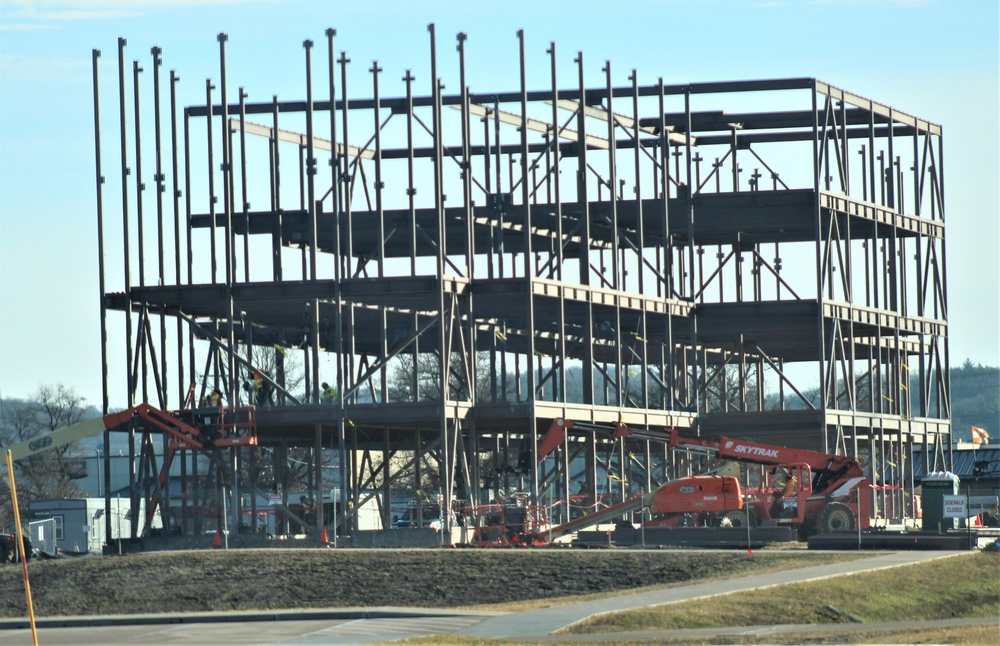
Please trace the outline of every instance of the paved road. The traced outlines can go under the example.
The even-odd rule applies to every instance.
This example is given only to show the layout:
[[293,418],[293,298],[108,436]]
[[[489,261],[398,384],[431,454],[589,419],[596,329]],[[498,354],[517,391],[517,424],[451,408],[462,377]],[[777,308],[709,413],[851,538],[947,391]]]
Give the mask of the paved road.
[[[482,620],[481,616],[433,617],[411,617],[228,622],[224,623],[131,625],[75,627],[40,627],[39,632],[39,644],[70,644],[84,646],[182,645],[187,646],[210,644],[217,646],[363,644],[389,641],[425,635],[454,633],[474,622]],[[3,630],[0,645],[31,644],[30,629],[20,629],[12,631]]]
[[[843,562],[620,596],[521,613],[497,613],[406,608],[390,608],[190,614],[47,619],[39,620],[39,643],[108,646],[143,645],[210,644],[220,646],[340,644],[374,643],[431,634],[459,634],[484,638],[542,641],[595,642],[604,640],[686,638],[751,634],[763,635],[793,632],[846,631],[937,624],[941,622],[898,622],[891,624],[873,624],[735,627],[649,633],[590,635],[552,635],[558,630],[595,615],[755,589],[900,566],[968,552],[896,552]],[[31,643],[30,631],[20,621],[0,620],[0,642],[5,646]],[[997,618],[948,620],[969,623],[999,623]]]

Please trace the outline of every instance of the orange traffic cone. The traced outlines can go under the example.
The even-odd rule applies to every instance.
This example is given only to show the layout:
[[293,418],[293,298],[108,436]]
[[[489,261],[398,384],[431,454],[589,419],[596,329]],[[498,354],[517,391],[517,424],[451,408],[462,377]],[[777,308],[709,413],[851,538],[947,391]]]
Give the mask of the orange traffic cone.
[[325,544],[329,542],[328,533],[326,527],[324,526],[321,530],[320,538],[321,542],[321,543]]
[[217,530],[214,537],[213,546],[215,548],[221,548],[222,544],[221,537],[221,533]]

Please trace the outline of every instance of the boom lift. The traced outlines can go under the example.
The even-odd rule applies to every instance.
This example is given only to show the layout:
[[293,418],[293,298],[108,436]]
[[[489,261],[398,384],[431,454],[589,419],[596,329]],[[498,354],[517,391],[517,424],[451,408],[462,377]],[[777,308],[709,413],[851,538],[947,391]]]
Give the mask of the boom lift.
[[126,410],[87,420],[11,446],[12,461],[17,461],[107,431],[125,431],[131,428],[165,433],[169,438],[168,447],[158,474],[157,484],[146,507],[145,528],[149,528],[162,498],[161,492],[169,485],[169,475],[174,455],[181,450],[202,450],[257,445],[255,410],[254,406],[208,406],[186,408],[178,411],[164,412],[144,402]]
[[[676,429],[656,430],[631,429],[623,425],[613,427],[579,423],[557,418],[541,442],[538,453],[540,461],[566,438],[566,431],[575,427],[618,437],[665,442],[670,449],[709,456],[728,461],[769,466],[759,485],[743,490],[738,476],[729,474],[723,468],[710,475],[687,476],[669,481],[650,494],[633,498],[621,505],[630,509],[649,508],[653,517],[645,526],[655,527],[775,525],[796,527],[803,537],[816,533],[828,533],[869,527],[871,512],[871,482],[858,459],[846,456],[775,446],[722,436],[713,438],[683,436]],[[579,519],[552,529],[554,534],[563,535],[567,525],[579,525]]]

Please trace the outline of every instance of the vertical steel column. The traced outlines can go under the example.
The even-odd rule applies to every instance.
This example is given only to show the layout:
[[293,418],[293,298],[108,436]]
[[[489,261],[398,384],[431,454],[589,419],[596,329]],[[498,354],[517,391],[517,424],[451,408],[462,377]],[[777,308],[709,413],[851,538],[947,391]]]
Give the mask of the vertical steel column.
[[389,356],[388,335],[388,308],[384,307],[379,307],[379,328],[380,346],[379,350],[380,354],[376,361],[380,364],[379,371],[379,401],[384,404],[389,402],[388,382],[388,373],[386,367],[388,362],[385,358]]
[[569,437],[566,433],[566,437],[562,444],[561,451],[561,487],[564,499],[563,512],[563,518],[562,522],[568,522],[571,518],[571,496],[570,487],[571,483],[570,472],[570,465],[571,463]]
[[597,457],[596,434],[592,433],[587,433],[585,439],[585,479],[588,498],[587,499],[587,507],[596,510],[596,505],[598,501],[597,484]]
[[[552,41],[547,51],[550,56],[552,99],[552,135],[551,146],[554,150],[552,165],[552,173],[550,182],[554,182],[554,200],[557,240],[555,278],[561,282],[563,278],[563,255],[565,246],[560,185],[560,162],[561,158],[559,118],[559,94],[557,80],[557,65],[556,44]],[[561,355],[565,361],[564,320],[560,318],[560,328],[563,339],[563,349]],[[560,314],[564,317],[564,300],[560,298]]]
[[358,530],[358,521],[361,479],[361,469],[357,463],[358,447],[358,429],[353,425],[351,426],[350,449],[350,472],[351,476],[350,491],[350,501],[348,506],[352,509],[349,528],[352,530]]
[[[939,196],[939,209],[940,221],[944,224],[946,220],[945,214],[944,149],[942,128],[938,138],[938,163],[936,171],[938,179],[937,183]],[[946,248],[945,232],[943,229],[940,244],[941,256],[940,273],[940,288],[942,292],[942,315],[947,321],[948,303]],[[948,402],[947,417],[951,419],[950,398],[950,350],[947,341],[947,332],[946,330],[943,345],[944,364],[941,375],[942,385]],[[953,442],[948,441],[947,465],[950,471],[953,466]],[[949,425],[949,436],[952,430]],[[941,437],[936,433],[936,438]]]
[[[618,191],[615,132],[616,120],[613,110],[613,91],[610,61],[606,61],[602,70],[606,78],[606,86],[608,151],[609,195],[611,210],[611,262],[613,278],[611,282],[612,289],[626,290],[624,256],[619,253],[618,209],[620,198]],[[615,315],[614,328],[616,355],[615,367],[616,375],[617,405],[623,408],[628,402],[628,366],[624,354],[620,304],[617,299],[614,308]],[[624,478],[624,465],[621,466]],[[622,489],[624,495],[624,485]]]
[[740,169],[737,161],[738,139],[737,131],[739,129],[737,124],[729,124],[730,126],[732,135],[731,140],[731,153],[732,157],[731,162],[732,186],[732,190],[734,193],[739,192],[739,177]]
[[270,140],[271,148],[272,182],[271,187],[271,207],[277,217],[277,229],[272,234],[272,275],[275,282],[283,281],[282,258],[282,244],[283,214],[281,203],[280,143],[278,134],[279,130],[279,117],[280,107],[276,94],[272,99],[272,135]]
[[828,379],[826,373],[825,321],[823,307],[824,302],[823,289],[824,276],[823,257],[823,241],[822,210],[820,202],[820,176],[822,169],[819,146],[819,122],[817,98],[818,87],[814,79],[810,85],[811,92],[813,123],[812,155],[813,167],[813,196],[815,251],[818,347],[819,381],[820,386],[819,393],[820,400],[818,408],[824,416],[822,427],[823,451],[829,453],[829,441],[825,416],[827,408]]
[[311,307],[309,324],[310,344],[312,358],[311,369],[311,385],[309,378],[306,379],[306,387],[307,391],[312,393],[308,400],[314,403],[319,403],[320,399],[319,352],[320,352],[319,334],[320,314],[320,302],[319,298],[314,298],[308,303]]
[[[470,435],[471,453],[472,458],[470,467],[471,469],[471,479],[474,487],[473,508],[477,525],[481,511],[479,506],[486,503],[488,499],[484,500],[483,481],[480,462],[481,448],[481,439],[479,434],[476,429],[476,421],[474,417],[471,421]],[[469,526],[467,522],[465,526]]]
[[[373,112],[374,128],[374,158],[375,174],[374,189],[375,195],[378,238],[378,243],[376,248],[377,274],[379,278],[384,277],[385,249],[385,227],[383,205],[382,159],[381,134],[382,127],[381,118],[381,108],[378,77],[381,70],[376,59],[369,71],[372,75],[374,104]],[[383,375],[385,369],[383,363]]]
[[[494,97],[493,112],[498,117],[493,119],[494,130],[495,176],[499,225],[497,236],[497,248],[491,248],[491,255],[497,257],[498,263],[498,278],[504,278],[504,261],[503,257],[504,247],[504,235],[503,220],[506,213],[506,206],[509,205],[509,199],[503,198],[502,179],[502,168],[501,123],[499,117],[499,99]],[[502,360],[503,367],[502,378],[504,378],[506,373],[505,368],[506,362],[504,353]],[[501,390],[506,394],[506,387]],[[491,257],[490,263],[492,267],[493,261]]]
[[[190,114],[189,109],[185,108],[183,114],[184,142],[184,172],[185,220],[186,280],[187,285],[193,285],[193,245],[191,219],[192,211],[191,186],[190,139]],[[194,335],[193,326],[189,325],[187,334],[188,342],[188,380],[191,385],[196,384],[196,365]],[[172,101],[176,101],[176,94],[172,88]],[[196,406],[198,394],[194,392]]]
[[[847,323],[848,331],[849,355],[847,359],[848,366],[845,389],[850,394],[851,428],[852,436],[856,436],[858,427],[857,422],[858,403],[856,370],[857,348],[854,319],[852,315]],[[841,269],[845,277],[845,299],[850,303],[853,311],[855,304],[853,253],[852,218],[850,214],[846,219],[846,237],[841,237],[841,243],[844,248],[844,255],[842,261],[846,266]],[[842,175],[845,179],[844,192],[849,194],[850,177],[849,166],[848,143],[846,125],[847,120],[845,102],[841,100],[841,141]],[[762,402],[763,389],[758,385],[758,392],[759,398]]]
[[[180,79],[176,76],[175,71],[171,69],[170,76],[170,101],[171,143],[172,199],[175,258],[175,285],[180,286],[182,282],[181,259],[181,240],[180,203],[181,191],[179,185],[178,146],[176,84]],[[176,317],[177,348],[177,405],[179,409],[184,406],[185,392],[183,322],[180,317]]]
[[[886,304],[891,311],[901,316],[905,316],[905,292],[901,294],[901,288],[905,280],[905,255],[898,234],[898,228],[894,221],[890,228],[889,250],[886,257],[888,274],[889,292]],[[891,411],[897,415],[906,414],[904,392],[901,387],[901,369],[902,359],[900,349],[900,327],[898,321],[892,328],[892,337],[894,341],[894,347],[889,353],[891,363],[888,368],[892,399]],[[894,110],[890,106],[888,116],[887,139],[889,166],[885,176],[892,178],[890,182],[890,208],[897,213],[902,214],[902,188],[899,184],[897,176],[893,169],[895,156],[893,131],[895,122]]]
[[[153,62],[154,92],[154,120],[155,166],[157,229],[158,285],[165,286],[165,269],[163,223],[163,194],[165,190],[165,177],[162,166],[161,108],[159,72],[162,61],[160,57],[162,49],[154,46],[151,50]],[[168,384],[166,338],[166,316],[160,313],[160,372],[163,380],[158,382],[158,401],[161,408],[166,408],[168,400]],[[169,475],[161,493],[162,498],[159,506],[163,528],[170,529],[170,492]],[[162,436],[162,448],[164,459],[169,450],[169,437],[165,432]]]
[[[483,172],[485,183],[484,191],[486,195],[487,207],[489,204],[490,196],[499,195],[501,192],[498,185],[495,195],[492,189],[491,157],[493,153],[490,142],[490,109],[486,107],[486,115],[482,118],[484,138],[483,151]],[[487,232],[486,262],[487,266],[487,278],[492,279],[494,275],[494,266],[495,248],[494,227],[490,226]],[[495,364],[495,353],[491,351],[491,363]],[[493,210],[495,213],[498,206],[494,200]],[[495,366],[491,366],[493,372],[495,373]]]
[[[618,185],[617,174],[615,133],[616,121],[613,111],[613,92],[610,60],[606,62],[602,70],[605,74],[606,79],[607,123],[608,151],[608,175],[611,223],[611,244],[612,270],[613,278],[611,282],[614,289],[624,289],[624,267],[620,264],[618,238],[618,204],[619,200],[617,190]],[[620,329],[618,329],[619,338],[620,342]]]
[[[307,206],[309,214],[309,279],[313,281],[317,280],[317,216],[315,198],[315,186],[316,162],[314,146],[313,107],[311,75],[311,50],[313,46],[313,40],[304,40],[306,79],[306,156],[305,169],[307,185]],[[318,355],[313,360],[318,363]],[[314,387],[318,389],[318,384]]]
[[[217,284],[217,252],[216,229],[217,223],[215,207],[216,202],[214,172],[214,146],[213,131],[214,111],[212,101],[212,91],[214,87],[210,79],[206,79],[206,98],[207,114],[206,119],[207,141],[208,177],[210,228],[211,284]],[[189,185],[188,190],[189,196],[191,191]]]
[[841,94],[840,105],[840,158],[842,185],[842,189],[845,194],[850,195],[850,168],[848,151],[847,120],[846,102]]
[[[899,312],[897,267],[898,259],[897,234],[894,224],[891,228],[892,235],[889,239],[890,243],[889,252],[886,259],[889,276],[889,292],[886,307],[894,312]],[[894,146],[893,129],[894,125],[894,110],[889,107],[887,139],[889,167],[885,172],[885,177],[893,178],[889,183],[889,188],[887,192],[889,196],[889,208],[898,212],[896,194],[897,188],[893,170]]]
[[334,46],[336,30],[328,27],[325,31],[328,43],[328,52],[330,132],[331,142],[331,157],[330,161],[331,175],[331,190],[332,231],[334,244],[333,254],[335,261],[334,277],[338,282],[341,278],[340,265],[340,237],[339,214],[340,205],[339,166],[339,154],[337,140],[336,105],[335,63]]
[[245,100],[248,96],[243,87],[238,87],[239,105],[240,131],[239,135],[240,145],[240,153],[241,205],[244,227],[243,249],[244,253],[244,282],[250,282],[250,220],[249,213],[250,205],[248,201],[247,163],[246,146],[246,113]]
[[[473,177],[473,169],[471,157],[471,123],[469,91],[466,78],[465,49],[466,34],[460,32],[456,37],[458,43],[460,79],[462,103],[462,155],[463,204],[465,208],[466,262],[465,267],[466,277],[471,280],[475,278],[475,244],[474,207],[472,195]],[[465,347],[465,363],[467,371],[470,404],[475,406],[478,400],[478,370],[476,358],[476,339],[477,331],[473,315],[475,310],[472,292],[463,295],[469,316],[468,331],[468,343]],[[469,448],[473,451],[473,462],[478,472],[475,419],[468,426],[471,440]],[[476,492],[469,491],[469,496],[476,494],[475,504],[478,504],[478,492],[481,486],[479,478],[474,476]],[[461,328],[461,316],[458,320],[460,338],[464,339],[464,332]],[[466,469],[466,479],[471,476]]]
[[315,457],[315,489],[314,493],[316,502],[316,521],[317,538],[320,538],[325,527],[326,523],[324,512],[324,496],[323,463],[322,424],[314,424],[314,448],[313,452]]
[[[127,163],[127,127],[124,49],[127,44],[125,38],[119,38],[119,92],[122,192],[123,242],[124,277],[126,301],[131,304],[130,244],[128,207],[128,176],[132,173]],[[132,331],[131,306],[126,309],[126,361],[128,393],[127,398],[129,407],[134,406],[135,388],[135,374],[132,361]],[[134,425],[129,426],[129,454],[130,474],[129,481],[130,500],[134,501],[135,491],[135,473],[134,469],[135,449],[135,434]],[[131,536],[135,534],[135,528],[138,514],[133,515]]]
[[351,203],[352,193],[352,186],[350,168],[350,159],[348,155],[349,145],[349,100],[347,92],[347,64],[351,61],[346,56],[346,52],[342,52],[339,61],[341,69],[343,142],[342,146],[343,170],[340,180],[344,183],[343,192],[344,217],[346,221],[346,237],[347,241],[345,253],[341,256],[343,264],[342,276],[349,279],[352,275],[353,251],[353,231]]
[[637,71],[633,69],[630,76],[632,84],[633,123],[634,146],[634,170],[635,174],[634,185],[636,216],[637,268],[637,285],[638,293],[645,294],[644,285],[644,275],[645,271],[644,264],[645,245],[641,173],[641,148],[642,148],[639,111],[639,95],[637,75]]
[[416,498],[416,523],[417,527],[423,527],[423,511],[426,493],[425,495],[423,491],[422,474],[423,451],[422,434],[418,428],[415,433],[414,483]]
[[465,209],[466,261],[466,278],[474,279],[475,236],[474,223],[474,208],[472,202],[472,178],[470,117],[469,106],[469,90],[467,86],[465,62],[465,42],[468,36],[464,33],[459,33],[456,37],[459,56],[460,86],[460,91],[462,99],[462,160],[461,164],[463,185],[463,205]]
[[189,108],[185,108],[183,112],[184,144],[184,176],[185,216],[185,226],[186,274],[186,284],[193,285],[193,239],[191,222],[192,208],[191,190],[190,125],[190,115]]
[[[434,156],[434,200],[438,233],[437,265],[438,291],[438,338],[440,361],[440,371],[438,389],[441,405],[439,413],[439,428],[441,435],[442,459],[441,464],[442,486],[442,509],[450,508],[453,483],[453,473],[451,469],[450,447],[447,411],[447,401],[449,397],[448,378],[449,373],[448,330],[445,308],[444,281],[446,245],[444,210],[442,188],[443,177],[440,121],[441,103],[440,85],[437,72],[435,26],[432,22],[427,28],[430,38],[430,54],[432,94],[432,116]],[[451,529],[450,514],[443,514],[442,530],[448,533]]]
[[870,200],[873,204],[877,204],[876,192],[875,167],[875,125],[874,110],[869,107],[868,116],[868,146],[867,165],[868,177],[863,177],[863,181],[868,183],[868,187],[867,192],[870,196]]
[[[307,134],[305,171],[307,184],[307,206],[309,214],[309,280],[317,281],[317,251],[318,241],[317,208],[315,189],[315,177],[317,172],[314,143],[314,119],[312,89],[311,58],[313,40],[304,40],[303,45],[305,52],[306,90],[306,130]],[[319,336],[320,304],[318,299],[313,299],[310,323],[311,331],[311,381],[312,391],[309,400],[313,402],[319,402],[320,395],[319,356],[320,351]],[[322,432],[318,428],[317,433]]]
[[[144,239],[144,227],[142,194],[145,188],[142,177],[141,136],[139,75],[143,70],[139,65],[138,61],[133,61],[133,77],[134,87],[133,100],[134,104],[135,156],[136,207],[137,227],[137,252],[139,268],[139,287],[145,286]],[[145,390],[145,375],[143,375],[143,387]],[[145,370],[145,362],[143,362],[143,370]],[[145,402],[145,392],[143,398]]]
[[521,198],[524,215],[525,239],[523,266],[524,278],[526,282],[527,308],[526,332],[528,336],[528,348],[526,365],[527,387],[530,404],[529,420],[530,428],[529,432],[531,452],[531,502],[538,504],[537,439],[537,428],[535,407],[534,402],[536,398],[536,373],[531,364],[536,351],[535,340],[534,301],[533,285],[534,273],[532,266],[534,254],[531,236],[532,226],[532,216],[530,196],[531,182],[527,124],[528,122],[525,47],[524,30],[518,30],[520,73],[521,136]]
[[[103,197],[104,177],[102,173],[100,120],[99,77],[99,66],[100,50],[94,49],[92,53],[92,62],[94,113],[95,159],[95,175],[98,249],[100,326],[101,336],[102,400],[101,414],[105,415],[109,413],[107,336],[107,317],[104,252]],[[103,481],[103,487],[105,494],[104,514],[105,518],[105,544],[108,544],[112,530],[110,502],[110,432],[106,431],[103,434]]]
[[[659,76],[657,84],[658,107],[660,136],[659,141],[662,192],[659,197],[661,201],[663,234],[663,267],[666,280],[663,291],[668,302],[666,308],[666,338],[664,344],[664,359],[661,363],[661,374],[667,391],[664,402],[664,408],[668,410],[676,410],[675,364],[674,366],[675,350],[673,338],[673,315],[670,303],[675,298],[673,250],[669,219],[669,193],[670,185],[669,162],[669,134],[667,129],[665,109],[665,92],[663,78]],[[662,375],[665,369],[666,374]],[[686,136],[690,136],[689,131]]]
[[[557,81],[557,62],[556,43],[552,41],[547,51],[551,60],[552,111],[552,133],[551,146],[553,150],[551,172],[549,183],[554,184],[553,203],[549,205],[555,209],[556,229],[556,255],[554,260],[556,280],[563,282],[563,269],[566,241],[564,236],[561,183],[561,156],[559,118],[559,93]],[[559,292],[559,304],[558,327],[559,331],[558,350],[560,396],[556,399],[566,403],[568,399],[566,384],[567,359],[566,332],[565,293],[560,285]],[[566,519],[569,520],[568,466],[566,472]]]
[[[406,127],[407,149],[407,186],[406,193],[408,202],[409,218],[410,266],[410,275],[415,276],[417,271],[416,267],[417,247],[417,228],[415,199],[416,191],[414,175],[413,108],[413,97],[412,84],[415,79],[408,68],[403,79],[406,85],[406,107],[407,123]],[[416,370],[416,362],[414,358],[414,370]],[[416,399],[416,388],[413,395]]]
[[[154,91],[154,111],[155,171],[154,179],[156,186],[158,282],[161,286],[166,284],[165,275],[163,203],[163,194],[165,190],[165,177],[162,164],[161,109],[159,72],[162,61],[160,57],[162,50],[158,47],[152,47],[151,52],[153,59]],[[159,404],[166,409],[168,398],[168,383],[166,341],[166,317],[162,314],[158,316],[160,324],[160,360],[161,388],[159,394]],[[163,507],[169,508],[169,499],[165,496]],[[164,434],[164,453],[167,447],[167,438]]]
[[[143,70],[139,65],[138,61],[133,61],[133,75],[134,89],[133,93],[134,113],[135,145],[135,164],[137,235],[137,259],[139,266],[139,287],[145,286],[144,231],[143,204],[143,194],[145,187],[142,176],[140,90],[139,75]],[[143,333],[142,322],[138,331],[137,350],[141,356],[139,373],[141,376],[142,402],[148,401],[148,369],[146,337]],[[141,318],[146,317],[145,306]]]
[[[581,50],[574,61],[578,66],[578,75],[580,98],[580,104],[577,110],[577,129],[578,133],[577,150],[578,165],[577,170],[577,201],[579,205],[582,228],[581,233],[581,244],[579,252],[579,279],[581,284],[588,287],[591,285],[590,266],[591,227],[587,181],[588,166],[587,161],[586,130],[586,111],[587,101],[584,74],[584,58]],[[583,404],[594,405],[593,354],[594,337],[593,322],[593,306],[588,301],[584,336],[586,340],[581,374]]]
[[391,480],[390,465],[392,452],[391,451],[390,436],[388,427],[383,427],[383,434],[382,484],[382,494],[383,498],[382,509],[382,525],[383,529],[392,528],[391,501]]
[[[919,385],[919,417],[929,417],[929,403],[927,398],[929,381],[927,373],[927,354],[924,350],[925,344],[925,334],[922,326],[918,338],[920,344],[918,381]],[[924,264],[924,237],[922,233],[916,237],[916,280],[917,302],[917,316],[921,318],[925,317],[925,293],[926,287],[922,268]],[[917,120],[913,140],[914,200],[913,212],[918,218],[922,215],[921,172],[919,161],[919,147],[920,125]],[[930,134],[929,129],[925,134],[925,144],[929,143]],[[910,462],[910,470],[912,474],[912,462]]]
[[[637,71],[633,69],[630,78],[632,82],[634,152],[634,166],[635,180],[634,187],[636,219],[637,271],[637,288],[639,294],[646,295],[644,276],[646,270],[644,266],[645,252],[644,219],[641,174],[641,160],[640,156],[642,144],[641,139],[639,105],[639,95]],[[642,408],[649,408],[648,353],[647,314],[644,306],[640,316],[640,326],[639,333],[642,339],[640,343],[641,352],[640,359],[640,380],[641,396],[639,404]],[[649,464],[647,460],[646,470],[649,474]]]
[[[691,106],[691,87],[687,85],[684,89],[686,139],[685,144],[686,170],[686,180],[685,203],[687,217],[689,285],[689,295],[693,298],[696,293],[695,286],[695,241],[694,228],[695,208],[693,199],[692,176],[691,134],[693,129]],[[689,377],[690,381],[690,390],[689,405],[694,405],[696,414],[701,412],[699,377],[699,366],[697,358],[698,348],[698,317],[697,310],[693,309],[691,320],[692,331],[691,340],[691,350],[694,354],[694,360],[690,362],[693,372]],[[700,433],[701,416],[698,415],[695,424]]]
[[[339,527],[346,518],[345,496],[348,489],[348,482],[346,440],[346,423],[344,391],[345,387],[343,341],[343,298],[341,288],[343,277],[342,253],[340,237],[341,179],[340,155],[337,142],[335,63],[334,48],[336,29],[328,28],[325,32],[328,42],[328,54],[331,140],[331,183],[332,219],[334,247],[334,276],[336,281],[334,350],[336,355],[336,378],[337,399],[335,417],[337,431],[338,477],[339,492],[335,500],[334,513],[334,542],[336,546]],[[346,107],[346,95],[344,101]]]
[[225,242],[227,315],[228,319],[227,352],[226,363],[227,375],[226,390],[227,400],[230,405],[235,405],[238,395],[235,355],[234,307],[233,286],[235,280],[234,233],[232,222],[232,167],[230,146],[228,109],[226,83],[226,68],[225,45],[228,39],[227,34],[221,33],[217,37],[220,47],[220,78],[223,162],[222,167],[223,178]]

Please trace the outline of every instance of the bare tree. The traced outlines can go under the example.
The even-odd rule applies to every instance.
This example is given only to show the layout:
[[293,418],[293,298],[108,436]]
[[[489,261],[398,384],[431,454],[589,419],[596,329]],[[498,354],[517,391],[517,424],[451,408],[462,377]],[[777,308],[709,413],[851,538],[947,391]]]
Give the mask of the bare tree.
[[738,364],[729,364],[715,368],[710,371],[706,386],[707,394],[706,413],[734,411],[747,412],[758,410],[756,368],[748,362],[742,375]]
[[[440,389],[441,361],[438,354],[424,353],[417,356],[416,370],[414,367],[414,359],[412,354],[402,354],[394,358],[388,380],[389,399],[393,401],[424,401],[440,399]],[[451,358],[448,385],[450,399],[467,400],[471,395],[461,353],[452,353]],[[488,352],[475,352],[475,387],[477,399],[486,399],[490,397],[492,377]],[[508,380],[513,384],[514,376],[508,372]],[[416,395],[413,389],[414,377],[416,381]]]
[[[26,401],[8,400],[4,402],[2,419],[0,423],[0,447],[6,447],[42,436],[53,431],[70,426],[97,414],[94,410],[83,405],[85,400],[65,385],[41,386],[33,396]],[[35,500],[77,496],[81,493],[74,480],[85,475],[79,444],[74,442],[33,455],[14,464],[19,503],[23,507]],[[13,521],[8,485],[5,478],[0,494],[0,527]]]

